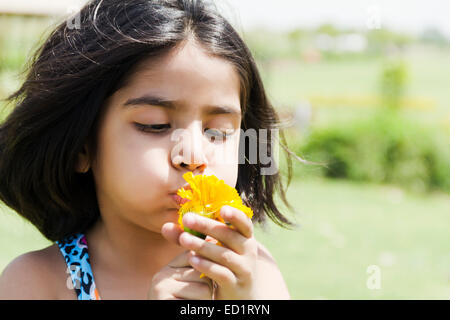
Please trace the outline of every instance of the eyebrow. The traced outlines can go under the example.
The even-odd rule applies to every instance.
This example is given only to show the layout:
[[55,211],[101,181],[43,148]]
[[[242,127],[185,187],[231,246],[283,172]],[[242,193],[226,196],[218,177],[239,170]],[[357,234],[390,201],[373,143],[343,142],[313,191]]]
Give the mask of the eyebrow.
[[[146,95],[141,97],[135,98],[131,98],[126,101],[123,106],[126,108],[132,107],[149,106],[156,106],[161,107],[172,110],[178,110],[178,104],[176,100],[171,100],[160,97]],[[224,105],[212,105],[204,107],[204,113],[209,115],[226,114],[237,115],[241,115],[241,110],[237,111],[236,108]]]

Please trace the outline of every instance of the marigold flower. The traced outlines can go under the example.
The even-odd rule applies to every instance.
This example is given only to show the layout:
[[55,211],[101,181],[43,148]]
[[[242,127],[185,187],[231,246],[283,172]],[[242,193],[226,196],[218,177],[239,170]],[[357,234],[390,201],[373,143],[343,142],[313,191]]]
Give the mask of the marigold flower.
[[216,176],[212,175],[208,176],[202,175],[193,176],[192,172],[188,171],[182,176],[189,184],[192,190],[187,190],[181,188],[176,192],[181,197],[190,200],[183,204],[179,210],[179,217],[178,221],[182,229],[203,239],[207,236],[183,226],[182,219],[185,213],[192,212],[208,218],[216,220],[225,223],[223,219],[220,215],[220,210],[222,206],[227,205],[242,211],[251,219],[253,215],[252,209],[244,205],[236,189],[226,184],[223,180],[219,180]]

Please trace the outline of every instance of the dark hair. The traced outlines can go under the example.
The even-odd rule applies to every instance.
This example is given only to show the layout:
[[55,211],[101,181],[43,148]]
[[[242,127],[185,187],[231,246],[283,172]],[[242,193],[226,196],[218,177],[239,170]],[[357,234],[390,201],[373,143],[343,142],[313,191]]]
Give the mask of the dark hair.
[[[197,0],[94,0],[86,4],[79,13],[80,21],[79,28],[69,28],[66,22],[60,23],[34,55],[26,79],[20,88],[7,99],[16,105],[0,128],[0,199],[11,208],[34,224],[45,237],[52,241],[59,240],[73,233],[86,231],[99,217],[99,212],[94,181],[91,170],[84,174],[75,171],[78,155],[86,144],[95,155],[97,139],[98,122],[105,100],[121,86],[135,65],[144,58],[161,56],[181,42],[191,37],[200,43],[211,53],[233,63],[240,77],[243,118],[241,128],[267,129],[280,128],[280,122],[276,112],[268,100],[254,60],[250,51],[236,31],[208,2]],[[267,216],[281,226],[288,227],[294,225],[280,211],[275,202],[275,192],[279,192],[284,203],[292,210],[287,200],[279,172],[272,175],[261,175],[261,163],[253,164],[247,162],[239,165],[236,189],[243,197],[244,203],[254,209],[254,222],[264,222]],[[273,158],[271,146],[273,137],[269,136],[267,140],[268,155]],[[291,160],[288,153],[288,186],[291,179]],[[285,144],[285,138],[280,131],[280,140]]]

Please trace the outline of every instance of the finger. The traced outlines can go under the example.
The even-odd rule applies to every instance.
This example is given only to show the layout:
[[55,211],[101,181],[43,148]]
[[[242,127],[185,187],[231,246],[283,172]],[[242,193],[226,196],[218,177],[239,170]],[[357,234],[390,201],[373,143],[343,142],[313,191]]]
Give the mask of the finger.
[[194,282],[179,282],[177,285],[177,290],[172,294],[175,298],[191,300],[212,300],[212,287],[204,283]]
[[205,241],[215,244],[219,243],[217,240],[207,235],[205,239]]
[[251,238],[253,235],[253,225],[251,219],[242,211],[230,206],[225,205],[221,208],[220,213],[221,217],[227,222],[234,226],[244,237]]
[[189,251],[186,251],[178,255],[166,265],[170,266],[168,267],[175,268],[190,267],[189,258]]
[[189,282],[197,282],[206,284],[212,286],[211,279],[210,279],[206,277],[200,278],[200,272],[192,267],[190,264],[188,268],[181,268],[173,269],[174,271],[172,278],[178,281]]
[[190,213],[186,213],[183,218],[183,224],[189,228],[202,233],[210,236],[216,239],[229,248],[237,253],[242,254],[245,252],[245,244],[248,239],[242,235],[236,230],[231,229],[225,224],[221,222],[206,218],[196,214]]
[[180,235],[183,231],[179,225],[174,223],[169,222],[164,224],[163,225],[161,229],[161,233],[165,239],[172,243],[179,245],[178,239]]
[[188,249],[193,250],[198,254],[203,257],[211,261],[226,267],[239,277],[246,277],[252,272],[246,266],[244,262],[242,257],[235,252],[227,248],[222,247],[206,241],[194,236],[187,232],[184,232],[180,237],[180,244],[184,247]]
[[205,258],[196,255],[189,257],[189,260],[193,268],[205,274],[209,278],[213,280],[220,286],[225,287],[229,287],[237,285],[237,279],[233,272],[229,269],[223,266],[213,262]]

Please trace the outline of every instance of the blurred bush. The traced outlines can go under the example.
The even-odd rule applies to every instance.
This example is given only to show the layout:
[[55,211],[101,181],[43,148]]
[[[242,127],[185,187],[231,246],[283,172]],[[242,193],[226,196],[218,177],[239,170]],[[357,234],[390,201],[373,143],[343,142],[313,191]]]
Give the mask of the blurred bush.
[[383,106],[390,108],[399,108],[401,105],[401,101],[404,95],[407,79],[408,72],[407,71],[407,66],[405,62],[401,60],[390,60],[386,61],[383,67],[380,82],[380,94]]
[[367,119],[357,121],[353,120],[321,128],[315,128],[302,143],[293,143],[296,147],[298,153],[308,160],[316,162],[325,162],[327,166],[317,166],[319,175],[334,178],[344,178],[359,181],[382,183],[393,183],[419,192],[437,189],[450,192],[450,136],[434,128],[419,124],[401,116],[398,112],[384,110]]

